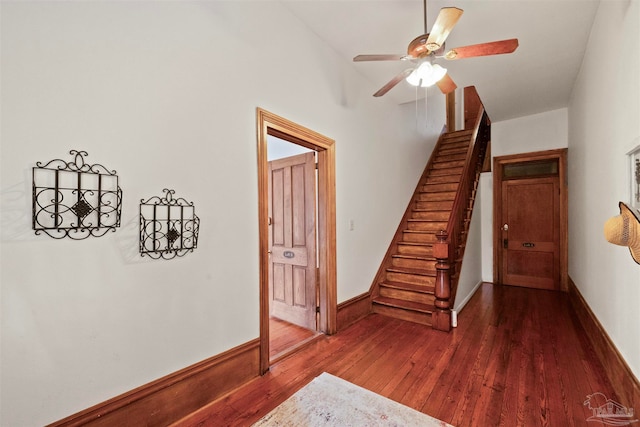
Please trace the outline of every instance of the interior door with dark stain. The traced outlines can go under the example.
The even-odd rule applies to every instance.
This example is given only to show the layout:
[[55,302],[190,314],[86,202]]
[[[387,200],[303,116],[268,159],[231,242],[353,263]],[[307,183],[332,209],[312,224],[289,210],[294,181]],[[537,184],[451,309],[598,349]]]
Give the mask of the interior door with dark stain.
[[311,152],[269,162],[269,216],[270,220],[269,233],[270,258],[269,263],[269,300],[270,315],[289,322],[316,331],[316,237],[315,204],[316,198],[315,153]]
[[504,284],[544,289],[555,290],[560,288],[560,259],[559,206],[560,196],[558,175],[548,177],[506,180],[502,182],[502,280]]

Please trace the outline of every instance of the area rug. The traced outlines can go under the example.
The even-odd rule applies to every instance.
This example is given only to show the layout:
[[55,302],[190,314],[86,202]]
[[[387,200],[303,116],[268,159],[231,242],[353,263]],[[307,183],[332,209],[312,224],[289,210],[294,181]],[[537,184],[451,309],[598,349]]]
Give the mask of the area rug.
[[448,424],[339,378],[326,373],[322,373],[284,402],[257,422],[253,426],[303,426],[307,427],[320,426],[391,426],[452,427]]

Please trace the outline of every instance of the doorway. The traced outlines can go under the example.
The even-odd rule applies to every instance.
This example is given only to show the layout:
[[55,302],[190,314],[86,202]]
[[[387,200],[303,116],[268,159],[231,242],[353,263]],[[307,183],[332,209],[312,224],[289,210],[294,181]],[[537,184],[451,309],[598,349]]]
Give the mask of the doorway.
[[[294,279],[299,283],[309,283],[307,279],[312,279],[317,285],[317,291],[313,292],[313,321],[317,332],[324,334],[336,333],[337,309],[336,278],[335,200],[335,160],[334,141],[322,135],[262,109],[257,108],[258,147],[259,223],[260,327],[260,372],[265,373],[272,363],[287,355],[288,351],[271,354],[271,335],[295,336],[293,328],[283,333],[279,328],[284,325],[270,322],[274,292],[270,278],[274,270],[272,261],[277,260],[279,274],[292,274],[288,283],[292,284]],[[308,249],[281,247],[275,248],[270,238],[270,231],[274,220],[270,203],[270,182],[272,178],[270,164],[268,160],[268,140],[272,137],[302,147],[312,152],[317,164],[317,201],[315,233],[318,239],[315,245],[316,257],[302,266],[301,259],[308,259]],[[288,176],[285,180],[291,182],[291,168],[288,173],[285,168],[293,166],[298,172],[292,173],[300,175],[305,168],[299,161],[290,159],[285,162],[281,177]],[[284,288],[274,290],[280,294],[275,296],[282,301],[286,300]],[[294,351],[305,338],[295,339],[290,351]],[[317,269],[311,278],[312,263],[317,263]],[[308,155],[303,154],[302,158],[307,158],[301,163],[308,163]],[[292,313],[293,318],[301,316]]]
[[567,266],[568,252],[568,222],[566,172],[566,149],[496,157],[494,161],[494,282],[502,284],[550,290],[568,290]]

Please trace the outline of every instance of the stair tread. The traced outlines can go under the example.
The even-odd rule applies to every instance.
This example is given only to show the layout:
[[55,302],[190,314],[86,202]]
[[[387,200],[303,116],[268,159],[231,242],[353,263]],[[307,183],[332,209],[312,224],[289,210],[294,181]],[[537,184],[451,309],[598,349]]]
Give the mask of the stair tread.
[[465,142],[469,143],[471,138],[470,139],[471,134],[460,134],[456,135],[449,135],[443,138],[442,139],[442,143],[450,143],[461,142]]
[[417,246],[432,247],[433,245],[432,243],[416,242],[409,242],[401,241],[397,244],[412,246]]
[[399,258],[409,259],[424,260],[434,260],[436,259],[432,256],[419,255],[407,254],[399,254],[397,253],[392,255],[392,257]]
[[438,150],[435,154],[438,155],[442,155],[442,151],[451,151],[455,150],[466,153],[467,152],[469,148],[469,144],[465,142],[459,143],[461,142],[451,142],[449,143],[441,144]]
[[[418,193],[419,194],[426,194],[451,193],[455,194],[457,191],[457,189],[445,188],[429,188],[425,189],[421,189]],[[429,185],[433,185],[431,186],[435,185],[432,183],[426,184],[426,183],[422,186]]]
[[[391,281],[385,281],[379,284],[382,287],[393,288],[403,290],[408,290],[419,293],[430,294],[434,294],[435,290],[433,286],[427,286],[401,282]],[[387,297],[381,297],[384,298],[389,298]]]
[[388,272],[401,273],[414,275],[421,276],[428,276],[432,277],[435,273],[435,264],[433,270],[418,269],[406,267],[402,267],[392,266],[386,268],[387,273]]
[[[456,197],[456,192],[454,191],[438,191],[440,192],[426,193],[421,193],[428,199],[419,199],[419,201],[424,202],[440,202],[453,201]],[[447,193],[452,193],[453,195],[449,197],[447,197]],[[436,199],[433,197],[441,197],[443,198],[438,198]],[[428,197],[431,196],[431,198]]]
[[[455,174],[453,175],[442,175],[434,176],[432,175],[427,177],[426,180],[425,184],[434,183],[459,183],[461,178],[461,174]],[[443,178],[449,178],[445,181],[441,180]]]
[[432,212],[430,213],[437,212],[450,212],[450,210],[444,209],[432,210],[434,209],[426,209],[416,208],[411,211],[416,212]]
[[460,183],[440,183],[426,182],[422,184],[420,184],[424,187],[446,187],[442,189],[435,188],[435,189],[431,188],[428,190],[433,191],[454,191],[457,189],[453,189],[448,187],[452,184],[456,184],[456,186]]
[[450,146],[458,146],[467,148],[470,144],[469,138],[454,138],[456,139],[447,140],[443,141],[440,146],[442,148],[450,148]]
[[459,129],[457,130],[449,131],[444,133],[445,137],[446,135],[457,134],[461,134],[466,133],[470,134],[475,130],[473,129]]
[[432,176],[453,175],[461,175],[463,167],[450,167],[452,168],[447,168],[433,169],[433,167],[429,172],[427,176]]
[[390,306],[404,309],[408,309],[425,313],[432,313],[435,308],[432,304],[427,304],[415,302],[386,297],[380,297],[380,296],[373,299],[373,302],[378,304]]

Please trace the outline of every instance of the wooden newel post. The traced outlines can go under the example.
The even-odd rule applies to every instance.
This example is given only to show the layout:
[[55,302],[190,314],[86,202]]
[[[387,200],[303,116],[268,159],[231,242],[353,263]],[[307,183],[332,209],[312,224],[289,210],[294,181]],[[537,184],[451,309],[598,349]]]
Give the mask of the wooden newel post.
[[432,327],[437,330],[447,331],[451,331],[451,321],[450,298],[451,294],[450,281],[449,247],[447,240],[448,236],[446,231],[442,230],[436,234],[437,241],[433,246],[433,254],[436,259],[435,304],[435,309],[432,315]]

